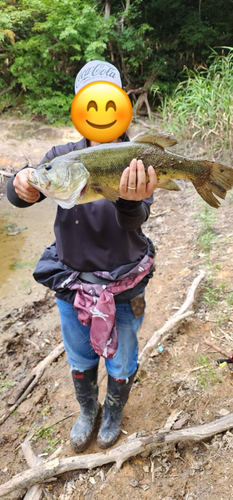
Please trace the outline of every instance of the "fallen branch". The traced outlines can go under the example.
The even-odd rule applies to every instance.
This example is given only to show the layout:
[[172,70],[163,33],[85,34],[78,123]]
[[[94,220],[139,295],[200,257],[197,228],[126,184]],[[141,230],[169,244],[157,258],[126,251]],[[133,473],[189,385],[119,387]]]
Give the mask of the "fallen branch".
[[[28,465],[31,468],[39,466],[43,464],[43,460],[41,457],[37,457],[34,453],[28,440],[25,440],[21,445],[22,450]],[[43,495],[43,490],[42,486],[37,484],[38,485],[33,485],[28,491],[24,497],[24,500],[41,500]]]
[[14,173],[10,172],[4,170],[0,170],[0,176],[7,177],[9,178],[13,176],[13,174]]
[[178,311],[171,317],[167,321],[163,326],[163,327],[156,331],[154,333],[146,345],[143,349],[139,356],[139,360],[140,368],[144,365],[153,349],[159,345],[164,338],[170,334],[171,330],[185,319],[190,316],[194,314],[194,312],[188,310],[194,301],[195,292],[200,282],[205,276],[205,271],[201,270],[198,276],[194,280],[188,291],[187,296],[185,301]]
[[[61,446],[45,461],[40,457],[36,456],[33,451],[30,444],[29,438],[27,438],[21,445],[22,450],[28,465],[31,468],[39,466],[43,464],[56,458],[60,453],[62,448]],[[24,500],[42,500],[42,496],[44,495],[43,488],[41,485],[37,484],[30,487],[24,498]]]
[[139,364],[141,369],[143,365],[144,365],[152,351],[155,348],[170,334],[173,329],[185,319],[193,315],[195,313],[192,311],[187,311],[187,312],[179,316],[175,317],[175,315],[168,319],[168,320],[159,330],[155,331],[153,335],[144,348],[139,356]]
[[60,356],[64,351],[64,345],[62,341],[47,357],[43,359],[19,385],[14,393],[8,401],[8,404],[13,405],[10,410],[7,411],[0,419],[0,424],[2,424],[12,413],[27,397],[28,395],[36,385],[43,374],[45,369],[49,364]]
[[194,280],[188,291],[186,299],[184,303],[181,307],[174,315],[175,316],[182,314],[189,309],[189,307],[193,304],[195,296],[195,293],[198,286],[202,279],[205,277],[206,273],[204,270],[201,270],[199,274]]
[[[154,333],[143,349],[139,356],[139,361],[140,369],[144,365],[152,351],[156,347],[162,342],[179,323],[185,319],[193,315],[195,313],[192,311],[186,311],[192,304],[194,300],[194,296],[196,289],[200,282],[205,276],[205,271],[201,270],[198,276],[194,280],[188,291],[186,299],[184,303],[178,311],[170,318],[167,321],[160,329],[154,332]],[[98,384],[100,385],[106,376],[106,370],[105,368],[99,373],[98,380]]]
[[162,216],[166,214],[166,213],[170,213],[171,211],[170,209],[162,212],[154,213],[151,211],[149,218],[153,218]]
[[204,343],[211,347],[216,351],[223,355],[227,358],[230,356],[223,351],[217,346],[207,339],[205,341],[204,339]]
[[125,440],[123,444],[105,453],[99,453],[68,457],[68,458],[50,460],[46,463],[18,474],[6,483],[1,485],[0,494],[0,498],[2,498],[10,493],[31,487],[37,483],[41,483],[55,476],[68,472],[81,469],[90,469],[102,466],[109,463],[116,463],[118,470],[125,461],[132,457],[141,453],[147,451],[148,453],[157,447],[166,444],[173,444],[178,442],[193,441],[198,442],[230,429],[233,427],[233,413],[230,414],[209,423],[175,431],[164,432],[160,431],[145,437],[138,437],[135,433]]

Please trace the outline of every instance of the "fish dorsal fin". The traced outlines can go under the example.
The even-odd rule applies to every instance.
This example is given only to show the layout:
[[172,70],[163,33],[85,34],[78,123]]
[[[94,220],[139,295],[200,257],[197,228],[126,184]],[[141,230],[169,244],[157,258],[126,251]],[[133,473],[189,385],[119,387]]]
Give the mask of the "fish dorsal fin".
[[145,136],[144,136],[135,140],[135,142],[140,142],[152,144],[156,145],[164,149],[167,147],[170,147],[176,144],[177,144],[177,139],[176,141],[175,137],[170,134],[164,133],[155,133],[157,134],[153,134]]

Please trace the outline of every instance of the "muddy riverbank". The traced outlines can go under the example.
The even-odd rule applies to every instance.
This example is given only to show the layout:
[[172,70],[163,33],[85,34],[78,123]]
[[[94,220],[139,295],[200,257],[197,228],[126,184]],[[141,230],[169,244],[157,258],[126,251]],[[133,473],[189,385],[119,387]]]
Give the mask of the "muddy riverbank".
[[[178,327],[162,345],[163,350],[149,359],[133,388],[130,398],[124,410],[122,426],[123,432],[118,443],[123,443],[127,435],[143,431],[149,434],[164,426],[170,416],[177,412],[185,427],[207,423],[233,411],[232,374],[227,367],[220,368],[217,363],[219,354],[204,343],[206,337],[230,355],[233,351],[233,285],[232,255],[233,251],[233,192],[229,193],[218,210],[208,208],[190,184],[182,183],[182,192],[174,193],[159,190],[155,192],[151,216],[143,228],[158,248],[156,272],[146,291],[147,310],[144,323],[139,333],[140,351],[149,339],[184,302],[188,288],[201,269],[205,269],[206,275],[197,292],[193,316]],[[1,416],[9,407],[9,398],[25,376],[61,342],[59,320],[53,293],[36,283],[32,276],[33,269],[44,248],[53,241],[53,225],[56,209],[55,203],[48,200],[27,209],[14,208],[7,200],[3,183],[0,204],[0,270],[1,274],[0,293],[0,378]],[[91,470],[80,470],[60,476],[55,482],[43,484],[44,499],[69,500],[113,500],[125,498],[139,500],[219,500],[230,496],[233,440],[233,434],[229,431],[207,441],[196,443],[179,443],[169,448],[159,448],[149,455],[139,455],[125,462],[120,471],[109,465]],[[69,431],[79,411],[74,396],[66,355],[62,355],[46,369],[40,381],[29,396],[1,426],[0,467],[0,480],[2,484],[28,467],[19,444],[29,437],[34,453],[46,458],[61,445],[60,458],[73,455],[69,445]],[[0,168],[15,172],[27,163],[35,165],[53,145],[77,140],[77,131],[67,127],[57,129],[32,122],[13,121],[0,119],[0,129],[3,145],[0,157]],[[85,454],[100,452],[94,438]],[[100,384],[100,400],[104,399],[106,378]],[[208,152],[202,144],[200,154],[208,158]],[[17,499],[23,499],[23,492],[15,492]],[[136,135],[137,127],[131,130],[131,136]],[[104,371],[104,362],[99,369]]]

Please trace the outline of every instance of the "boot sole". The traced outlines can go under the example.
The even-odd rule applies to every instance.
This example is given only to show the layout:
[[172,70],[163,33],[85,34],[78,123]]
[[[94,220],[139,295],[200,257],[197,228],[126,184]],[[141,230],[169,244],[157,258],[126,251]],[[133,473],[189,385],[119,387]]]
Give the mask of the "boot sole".
[[118,435],[110,442],[107,442],[107,443],[101,440],[98,440],[97,438],[97,442],[98,446],[102,449],[106,449],[109,448],[114,445],[120,436],[121,430]]
[[78,453],[86,450],[88,447],[92,439],[94,430],[95,430],[96,423],[102,410],[101,404],[99,402],[99,407],[93,424],[90,435],[89,436],[85,442],[79,445],[77,445],[73,444],[70,440],[70,445],[72,449],[75,453]]

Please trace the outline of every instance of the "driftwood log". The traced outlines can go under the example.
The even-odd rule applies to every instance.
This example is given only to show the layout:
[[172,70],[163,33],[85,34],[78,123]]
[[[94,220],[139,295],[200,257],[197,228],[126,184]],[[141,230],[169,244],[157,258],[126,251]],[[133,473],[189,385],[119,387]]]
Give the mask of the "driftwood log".
[[[34,453],[28,440],[25,440],[21,445],[21,447],[29,468],[34,468],[43,464],[43,460],[41,457],[37,457]],[[43,496],[43,489],[41,485],[37,484],[36,484],[31,487],[30,488],[24,497],[24,500],[42,500]]]
[[[194,296],[198,285],[205,275],[205,271],[201,270],[200,274],[195,278],[187,294],[186,300],[179,310],[165,323],[163,327],[154,333],[140,354],[139,359],[140,368],[144,365],[153,349],[171,332],[173,328],[179,324],[184,319],[194,314],[193,311],[187,311],[194,302]],[[8,400],[8,404],[13,406],[5,413],[4,413],[0,419],[0,426],[13,412],[27,397],[32,390],[36,385],[43,374],[45,369],[51,362],[59,357],[64,351],[64,345],[62,341],[47,357],[40,362],[22,382],[17,388]],[[100,384],[107,374],[105,369],[99,374],[98,383]]]
[[[177,312],[171,317],[167,321],[160,329],[154,332],[152,336],[143,349],[140,354],[138,359],[139,363],[139,369],[143,368],[142,367],[148,359],[152,351],[171,333],[173,329],[179,325],[183,320],[193,315],[195,312],[187,310],[193,305],[196,290],[199,284],[205,275],[205,271],[201,270],[198,276],[194,280],[187,292],[186,300]],[[100,372],[98,378],[98,384],[100,385],[106,376],[106,371],[105,366]]]
[[8,401],[8,404],[13,405],[0,419],[0,424],[2,424],[12,413],[19,405],[22,402],[26,399],[28,395],[36,385],[43,374],[45,369],[49,364],[60,356],[64,351],[64,345],[61,341],[56,347],[47,357],[43,359],[19,385],[16,390]]
[[55,476],[71,471],[82,469],[91,469],[111,463],[115,463],[118,470],[126,460],[143,452],[149,453],[157,447],[166,444],[174,444],[179,442],[192,441],[196,442],[202,441],[215,435],[233,428],[233,413],[230,414],[216,420],[203,425],[195,426],[180,430],[172,430],[167,432],[159,431],[151,435],[138,437],[135,433],[126,439],[122,445],[113,448],[109,451],[105,453],[99,453],[76,456],[60,459],[56,458],[38,466],[16,475],[11,480],[6,483],[1,485],[0,492],[0,499],[13,492],[22,490],[43,482]]
[[186,300],[177,312],[171,317],[167,321],[160,329],[154,332],[154,333],[139,355],[139,365],[140,369],[144,365],[152,351],[154,349],[171,333],[172,329],[182,322],[185,319],[189,317],[195,313],[188,310],[193,304],[195,297],[195,293],[197,288],[199,284],[206,274],[204,270],[201,270],[198,276],[194,280],[187,293]]
[[13,174],[14,173],[10,172],[4,170],[0,170],[0,176],[1,176],[5,177],[4,176],[9,178],[13,176]]
[[[28,464],[31,469],[16,476],[10,481],[1,487],[0,498],[19,489],[24,490],[29,488],[24,500],[40,500],[43,494],[43,490],[41,484],[48,479],[65,472],[80,469],[89,469],[95,467],[101,466],[108,463],[115,462],[118,468],[129,458],[144,451],[149,451],[163,443],[173,443],[190,439],[196,441],[209,437],[217,433],[233,427],[233,414],[223,418],[218,421],[184,430],[166,432],[165,428],[153,435],[146,437],[137,437],[135,434],[130,437],[120,446],[111,450],[107,454],[99,453],[90,455],[70,457],[63,459],[56,458],[45,462],[35,456],[30,446],[29,442],[25,441],[22,445],[23,452]],[[187,311],[193,303],[196,290],[200,282],[205,277],[205,272],[201,271],[199,275],[195,278],[187,293],[186,300],[180,308],[164,325],[160,330],[154,332],[151,338],[142,351],[139,358],[141,368],[152,351],[171,331],[176,326],[184,319],[194,314],[193,311]],[[25,400],[28,395],[35,386],[40,378],[43,374],[46,367],[64,351],[64,346],[61,342],[46,358],[39,363],[19,386],[8,402],[14,406],[0,419],[0,423],[4,422],[7,418],[21,402]]]
[[[28,439],[26,439],[21,445],[22,450],[25,458],[29,467],[31,468],[39,466],[43,464],[47,461],[50,461],[56,458],[60,454],[61,450],[61,445],[45,462],[42,458],[35,455],[31,447],[30,443]],[[31,486],[24,497],[24,500],[43,500],[41,499],[45,497],[44,496],[43,486],[39,484],[34,484],[36,485]]]

